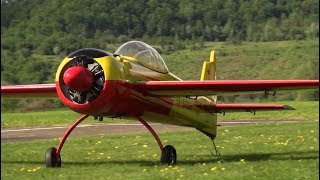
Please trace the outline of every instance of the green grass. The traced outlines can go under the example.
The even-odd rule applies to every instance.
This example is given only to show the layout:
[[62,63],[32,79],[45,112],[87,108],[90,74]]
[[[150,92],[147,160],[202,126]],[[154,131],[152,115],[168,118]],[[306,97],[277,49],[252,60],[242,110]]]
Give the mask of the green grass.
[[215,142],[223,157],[219,158],[211,156],[212,146],[210,139],[196,130],[191,130],[179,132],[163,132],[159,134],[165,144],[171,144],[176,147],[178,154],[178,164],[174,166],[159,166],[159,149],[150,134],[141,133],[123,136],[105,136],[74,138],[68,140],[61,154],[63,163],[61,169],[44,168],[44,154],[46,149],[57,144],[58,140],[44,140],[25,142],[1,143],[1,179],[120,179],[237,179],[306,179],[311,180],[319,178],[319,137],[318,122],[301,122],[297,123],[268,124],[260,125],[230,126],[219,127],[218,136]]
[[236,113],[226,113],[224,116],[220,114],[218,116],[218,121],[229,120],[319,120],[319,102],[317,101],[283,101],[279,102],[268,102],[265,104],[281,104],[288,105],[296,109],[297,110],[279,111],[257,111],[255,115],[251,113],[244,112]]
[[[1,113],[1,128],[20,127],[43,126],[69,125],[79,117],[82,116],[68,109],[58,109],[60,110],[25,112]],[[283,102],[274,102],[280,104],[286,104],[296,108],[296,110],[290,111],[277,111],[257,112],[255,116],[251,113],[238,112],[234,113],[228,113],[224,116],[220,114],[218,116],[218,121],[229,120],[269,120],[315,120],[319,119],[319,102],[317,101],[299,102],[301,101],[287,101]],[[117,119],[113,119],[105,118],[103,122],[111,122],[115,123],[128,122],[134,122],[129,120],[116,118]],[[93,117],[89,117],[88,119],[83,122],[83,124],[88,124],[97,123],[98,121],[93,119]]]
[[[1,113],[1,128],[20,127],[44,126],[66,125],[70,125],[71,124],[82,115],[68,109],[64,108],[65,109],[51,110],[40,111],[20,112],[7,112]],[[128,120],[121,119],[117,118],[117,119],[104,118],[104,122],[127,122]],[[91,116],[84,122],[82,123],[86,124],[90,124],[100,122],[96,120]]]

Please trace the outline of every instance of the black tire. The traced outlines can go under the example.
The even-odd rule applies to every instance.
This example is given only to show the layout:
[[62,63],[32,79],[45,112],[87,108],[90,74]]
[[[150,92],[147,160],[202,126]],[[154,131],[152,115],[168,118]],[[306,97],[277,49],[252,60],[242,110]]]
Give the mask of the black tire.
[[46,151],[45,158],[46,167],[61,167],[61,158],[59,153],[59,158],[56,153],[57,149],[55,147],[51,147]]
[[165,164],[172,165],[176,164],[177,158],[176,150],[172,145],[168,145],[164,147],[162,152],[161,155],[160,164]]

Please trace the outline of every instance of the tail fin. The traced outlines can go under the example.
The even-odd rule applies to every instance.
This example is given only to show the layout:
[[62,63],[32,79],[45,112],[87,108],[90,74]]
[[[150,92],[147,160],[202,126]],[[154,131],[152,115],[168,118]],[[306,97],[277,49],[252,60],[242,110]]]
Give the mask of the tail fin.
[[215,51],[211,51],[210,57],[209,61],[204,61],[203,66],[202,72],[201,75],[201,79],[200,79],[201,81],[206,80],[216,80],[216,64]]
[[[203,66],[203,67],[200,80],[202,81],[207,80],[216,80],[216,62],[215,51],[211,51],[210,56],[210,57],[209,61],[204,61]],[[216,104],[217,102],[217,96],[207,96],[207,98],[209,98],[211,103]]]

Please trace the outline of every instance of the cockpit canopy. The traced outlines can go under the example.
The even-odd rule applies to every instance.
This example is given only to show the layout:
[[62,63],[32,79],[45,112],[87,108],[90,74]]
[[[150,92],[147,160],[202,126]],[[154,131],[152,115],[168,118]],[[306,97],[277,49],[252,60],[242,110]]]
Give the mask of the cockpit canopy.
[[160,55],[154,48],[147,44],[143,42],[139,41],[129,41],[120,46],[116,51],[115,54],[122,56],[125,56],[134,58],[138,63],[150,69],[163,73],[167,73],[169,72],[166,65],[164,61]]

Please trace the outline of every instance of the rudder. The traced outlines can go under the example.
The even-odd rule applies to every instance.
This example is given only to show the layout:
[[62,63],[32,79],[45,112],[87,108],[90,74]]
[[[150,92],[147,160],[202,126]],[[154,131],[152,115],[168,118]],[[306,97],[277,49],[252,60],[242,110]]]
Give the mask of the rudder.
[[205,80],[216,80],[216,62],[215,51],[211,51],[210,56],[209,62],[208,60],[204,61],[202,71],[200,80],[202,81]]
[[[215,51],[211,51],[210,56],[209,62],[208,60],[204,61],[203,66],[203,67],[200,80],[202,81],[207,80],[216,80],[216,62]],[[209,98],[211,102],[211,103],[216,104],[217,100],[217,96],[207,96],[207,98]]]

